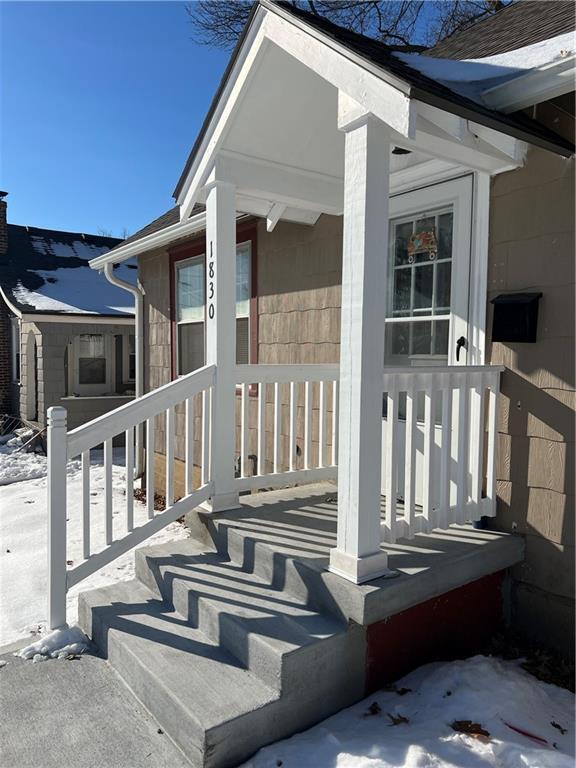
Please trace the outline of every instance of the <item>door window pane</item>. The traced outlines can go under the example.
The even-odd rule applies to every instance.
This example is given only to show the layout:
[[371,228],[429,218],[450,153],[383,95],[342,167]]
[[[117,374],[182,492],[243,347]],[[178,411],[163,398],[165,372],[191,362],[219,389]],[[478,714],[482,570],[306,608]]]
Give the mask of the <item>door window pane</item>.
[[392,251],[389,261],[389,278],[390,294],[388,306],[388,318],[414,318],[409,322],[389,322],[386,335],[386,354],[387,364],[405,364],[405,361],[390,358],[432,356],[448,357],[449,316],[442,322],[432,320],[437,316],[446,316],[450,315],[452,263],[453,211],[451,207],[390,222]]

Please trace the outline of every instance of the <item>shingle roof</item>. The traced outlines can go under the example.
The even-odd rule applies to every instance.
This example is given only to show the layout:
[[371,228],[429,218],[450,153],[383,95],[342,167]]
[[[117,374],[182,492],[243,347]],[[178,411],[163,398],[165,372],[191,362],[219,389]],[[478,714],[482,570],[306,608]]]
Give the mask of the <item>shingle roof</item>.
[[119,243],[117,247],[120,245],[124,245],[141,239],[146,236],[154,233],[174,224],[178,223],[180,217],[179,206],[174,206],[163,214],[124,240]]
[[466,28],[449,36],[424,53],[424,55],[452,59],[481,58],[507,52],[576,30],[576,7],[573,1],[557,0],[519,0],[493,15],[477,21]]
[[[123,241],[116,238],[58,231],[8,224],[8,249],[6,254],[0,257],[0,286],[7,299],[16,309],[25,313],[84,314],[106,316],[123,316],[133,314],[133,302],[126,291],[109,283],[107,279],[89,266],[89,261],[107,252]],[[135,284],[137,266],[128,262],[116,268],[116,275]]]

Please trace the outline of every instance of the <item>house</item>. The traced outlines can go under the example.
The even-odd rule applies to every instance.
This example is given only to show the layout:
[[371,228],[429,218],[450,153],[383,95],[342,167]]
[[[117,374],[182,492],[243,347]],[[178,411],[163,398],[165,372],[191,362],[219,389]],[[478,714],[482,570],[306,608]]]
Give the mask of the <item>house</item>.
[[117,284],[113,284],[89,268],[89,261],[108,252],[122,241],[115,238],[50,230],[7,223],[6,193],[0,193],[0,414],[18,418],[43,431],[46,425],[46,411],[51,406],[62,405],[67,408],[70,425],[80,425],[132,399],[135,393],[135,355],[134,298],[132,294],[136,280],[136,265],[128,263],[113,271]]
[[[423,55],[393,54],[386,46],[282,3],[260,0],[255,6],[175,191],[176,207],[91,264],[97,271],[138,258],[143,336],[136,355],[143,361],[146,395],[90,424],[68,432],[64,409],[50,410],[50,626],[65,624],[65,591],[181,514],[186,514],[193,541],[137,550],[135,581],[80,595],[80,620],[134,692],[196,764],[232,766],[262,745],[317,721],[424,661],[475,651],[507,621],[526,635],[573,655],[574,409],[574,17],[572,3],[516,3]],[[65,514],[82,514],[89,540],[90,514],[89,479],[81,510],[66,509],[65,463],[120,433],[126,434],[126,533],[113,536],[111,501],[106,507],[109,534],[104,549],[87,548],[85,562],[66,568]],[[137,461],[143,462],[149,522],[133,529],[131,492]]]

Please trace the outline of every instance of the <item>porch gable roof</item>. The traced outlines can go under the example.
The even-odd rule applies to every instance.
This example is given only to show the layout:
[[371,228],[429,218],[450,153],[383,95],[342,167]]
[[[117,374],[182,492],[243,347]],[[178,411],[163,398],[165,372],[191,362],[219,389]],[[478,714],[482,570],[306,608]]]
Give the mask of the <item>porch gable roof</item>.
[[508,115],[484,106],[424,74],[394,55],[390,47],[381,42],[338,26],[327,20],[297,8],[282,0],[257,0],[254,4],[248,21],[235,49],[173,194],[176,200],[180,198],[195,159],[207,134],[219,103],[223,95],[257,12],[260,8],[275,14],[334,49],[339,53],[378,77],[411,98],[521,140],[568,157],[574,153],[574,145],[523,114]]

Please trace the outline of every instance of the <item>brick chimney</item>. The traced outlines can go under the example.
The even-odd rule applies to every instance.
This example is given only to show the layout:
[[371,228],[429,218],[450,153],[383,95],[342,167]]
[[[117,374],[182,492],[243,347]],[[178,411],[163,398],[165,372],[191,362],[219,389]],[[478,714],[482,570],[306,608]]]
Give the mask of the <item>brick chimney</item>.
[[5,199],[8,193],[4,191],[0,191],[0,256],[7,254],[8,244],[7,217],[7,203]]

